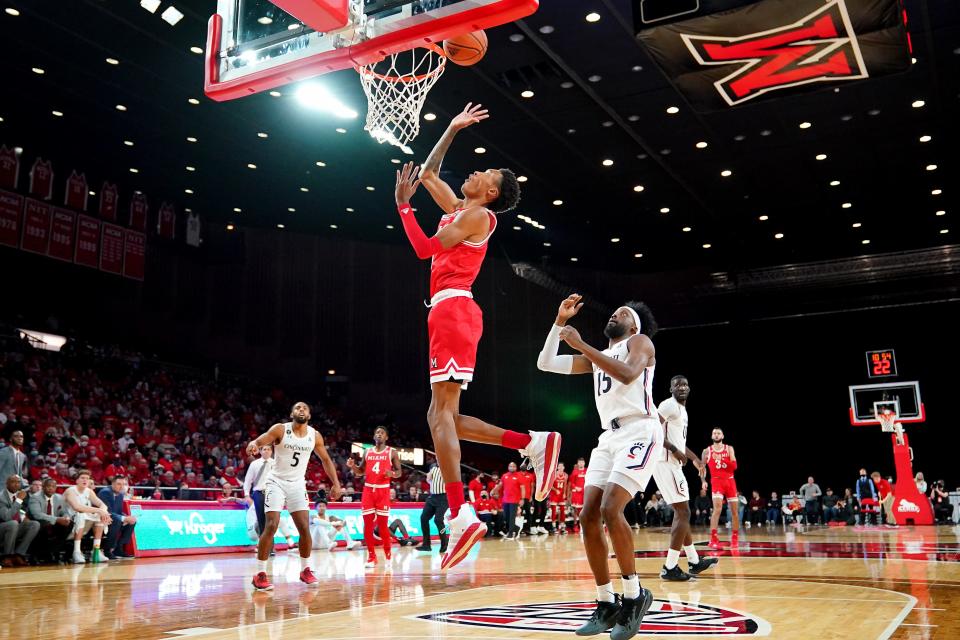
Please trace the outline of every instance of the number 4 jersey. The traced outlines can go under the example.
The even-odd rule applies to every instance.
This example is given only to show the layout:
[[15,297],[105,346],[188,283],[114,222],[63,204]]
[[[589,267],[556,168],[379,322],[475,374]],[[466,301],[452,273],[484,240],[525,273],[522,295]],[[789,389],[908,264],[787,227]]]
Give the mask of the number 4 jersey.
[[[653,416],[654,408],[651,393],[655,366],[646,367],[638,379],[629,384],[622,384],[594,364],[593,368],[596,406],[601,420],[601,425],[604,430],[611,429],[613,420],[633,416]],[[628,343],[630,339],[625,339],[602,351],[603,354],[621,361],[625,361],[629,352]]]
[[307,431],[304,437],[298,437],[294,431],[294,426],[292,422],[284,423],[284,434],[280,442],[274,446],[274,455],[275,463],[270,473],[271,477],[288,482],[299,482],[304,481],[311,454],[314,449],[316,441],[316,431],[310,426],[305,427]]

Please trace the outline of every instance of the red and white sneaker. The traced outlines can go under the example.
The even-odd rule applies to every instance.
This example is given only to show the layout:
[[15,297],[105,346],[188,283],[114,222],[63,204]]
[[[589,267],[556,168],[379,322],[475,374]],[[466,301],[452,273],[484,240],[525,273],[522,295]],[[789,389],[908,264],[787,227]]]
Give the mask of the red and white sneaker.
[[448,519],[447,524],[447,530],[449,534],[448,551],[443,556],[441,564],[441,570],[451,569],[465,559],[471,548],[478,542],[484,538],[487,532],[487,526],[478,519],[470,506],[462,505],[456,518]]
[[734,531],[731,536],[731,540],[730,545],[731,547],[735,548],[739,546],[739,533],[738,531]]
[[306,567],[301,571],[300,576],[301,581],[308,585],[315,585],[318,583],[318,579],[310,567]]
[[722,548],[719,541],[718,534],[716,530],[711,531],[710,541],[708,547],[712,549],[720,549]]
[[531,440],[526,449],[520,450],[520,454],[530,458],[534,466],[534,472],[536,477],[535,496],[536,501],[543,501],[548,497],[553,485],[556,476],[558,461],[562,438],[559,432],[547,432],[529,431]]
[[252,583],[256,590],[261,591],[272,590],[274,586],[265,572],[259,572],[253,577]]
[[377,559],[374,554],[369,555],[366,563],[364,568],[375,568],[377,564]]
[[386,561],[390,561],[392,559],[392,555],[391,550],[387,549],[384,553]]

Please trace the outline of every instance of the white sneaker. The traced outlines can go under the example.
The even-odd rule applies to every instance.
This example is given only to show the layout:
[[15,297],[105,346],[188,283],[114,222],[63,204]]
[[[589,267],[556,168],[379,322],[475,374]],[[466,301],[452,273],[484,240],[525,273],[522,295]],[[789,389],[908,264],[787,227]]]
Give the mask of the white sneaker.
[[376,561],[371,559],[366,562],[364,566],[366,567],[364,568],[376,568],[377,564],[377,562]]
[[441,570],[449,569],[458,564],[466,557],[472,547],[481,540],[487,534],[487,526],[479,520],[470,505],[464,504],[460,509],[456,518],[449,519],[449,511],[445,518],[446,528],[449,533],[448,550],[443,556],[441,563]]
[[81,552],[74,552],[72,559],[74,564],[85,564],[86,560],[84,556]]
[[359,541],[351,539],[350,539],[347,544],[346,548],[348,551],[354,549],[359,543]]
[[559,453],[562,442],[562,436],[557,432],[547,432],[529,431],[531,441],[524,450],[520,450],[520,454],[531,459],[533,463],[536,478],[535,497],[536,501],[542,501],[547,498],[553,485],[556,475]]
[[332,542],[328,547],[328,551],[332,552],[337,549],[338,545],[339,546],[337,542]]

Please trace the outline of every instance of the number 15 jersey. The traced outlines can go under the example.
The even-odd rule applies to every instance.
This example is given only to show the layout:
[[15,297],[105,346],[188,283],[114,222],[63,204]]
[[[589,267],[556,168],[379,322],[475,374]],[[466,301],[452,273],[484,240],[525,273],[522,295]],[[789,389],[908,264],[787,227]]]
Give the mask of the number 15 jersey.
[[[638,379],[628,385],[618,381],[594,364],[593,369],[593,377],[596,404],[603,430],[612,429],[612,420],[634,416],[652,416],[654,409],[651,395],[655,366],[646,367]],[[629,351],[627,338],[602,351],[603,354],[625,362]]]
[[298,437],[294,431],[294,426],[292,422],[284,423],[284,434],[280,442],[274,446],[274,455],[275,463],[270,473],[272,477],[287,482],[297,482],[304,481],[311,454],[314,449],[316,441],[316,431],[308,425],[305,437]]

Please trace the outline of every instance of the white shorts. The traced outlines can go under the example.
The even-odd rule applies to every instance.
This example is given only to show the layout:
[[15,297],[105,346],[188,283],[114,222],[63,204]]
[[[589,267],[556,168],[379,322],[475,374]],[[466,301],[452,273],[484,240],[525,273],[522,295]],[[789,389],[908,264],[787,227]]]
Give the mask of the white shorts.
[[295,481],[286,481],[271,477],[267,477],[264,488],[264,512],[281,512],[285,506],[290,513],[309,510],[309,498],[307,493],[305,480]]
[[645,489],[653,473],[657,461],[663,460],[663,431],[658,419],[644,417],[636,419],[623,419],[621,428],[607,430],[599,437],[598,445],[591,453],[585,478],[585,485],[603,488],[610,482],[621,486],[632,495]]
[[689,502],[690,496],[688,483],[683,473],[682,468],[669,462],[662,461],[655,464],[653,476],[659,491],[665,502],[671,505],[683,502]]

